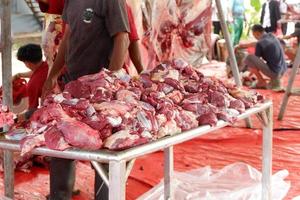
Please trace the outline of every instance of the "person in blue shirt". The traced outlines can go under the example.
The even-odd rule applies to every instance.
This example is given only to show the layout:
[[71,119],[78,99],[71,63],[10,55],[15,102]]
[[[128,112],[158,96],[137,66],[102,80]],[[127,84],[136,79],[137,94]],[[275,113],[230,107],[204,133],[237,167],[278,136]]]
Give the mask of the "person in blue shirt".
[[245,15],[245,11],[244,0],[231,0],[231,9],[233,21],[232,41],[234,46],[238,44],[242,35],[243,31],[244,21],[246,20]]

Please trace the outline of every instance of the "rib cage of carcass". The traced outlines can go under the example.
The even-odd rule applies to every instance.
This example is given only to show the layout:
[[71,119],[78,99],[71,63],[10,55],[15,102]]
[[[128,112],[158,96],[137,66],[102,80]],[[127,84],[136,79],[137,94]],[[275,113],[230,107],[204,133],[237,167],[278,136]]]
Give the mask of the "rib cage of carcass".
[[173,61],[162,63],[151,71],[145,72],[138,78],[132,78],[122,71],[114,73],[104,69],[99,73],[82,77],[67,84],[63,93],[48,96],[44,102],[44,106],[35,112],[31,118],[30,128],[27,130],[29,135],[21,141],[22,154],[29,152],[35,147],[46,145],[49,149],[62,150],[72,147],[94,150],[105,148],[112,150],[120,150],[147,143],[165,136],[183,132],[204,125],[215,126],[218,120],[223,120],[234,123],[236,116],[263,100],[262,96],[254,92],[244,91],[225,84],[216,79],[206,77],[186,62],[180,59],[174,59]]
[[196,67],[200,65],[204,56],[208,54],[210,48],[211,36],[211,0],[166,0],[162,1],[160,0],[156,0],[152,3],[151,32],[150,40],[153,45],[154,50],[160,62],[177,58],[182,58],[192,65]]

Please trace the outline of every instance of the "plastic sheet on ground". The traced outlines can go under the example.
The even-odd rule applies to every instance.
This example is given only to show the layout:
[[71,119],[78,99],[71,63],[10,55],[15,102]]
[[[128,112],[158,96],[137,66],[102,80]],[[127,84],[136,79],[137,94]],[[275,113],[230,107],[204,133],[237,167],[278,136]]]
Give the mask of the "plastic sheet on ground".
[[[261,199],[261,173],[251,166],[244,163],[236,163],[229,165],[220,170],[212,170],[209,166],[186,172],[178,172],[174,174],[174,181],[172,181],[174,189],[174,200],[180,200],[184,199],[189,200],[241,200],[239,199],[248,200],[254,200]],[[288,175],[288,170],[281,170],[272,176],[272,200],[282,200],[286,195],[290,187],[290,182],[283,181]],[[139,198],[139,200],[163,200],[164,198],[163,193],[164,189],[162,180],[159,184]]]

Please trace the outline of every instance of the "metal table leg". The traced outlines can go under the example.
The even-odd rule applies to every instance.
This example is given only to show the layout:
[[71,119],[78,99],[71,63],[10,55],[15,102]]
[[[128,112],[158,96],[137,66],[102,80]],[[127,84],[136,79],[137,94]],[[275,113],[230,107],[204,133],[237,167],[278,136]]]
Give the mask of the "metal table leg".
[[126,161],[118,161],[120,162],[114,161],[110,161],[109,164],[109,181],[110,185],[109,190],[109,200],[125,200],[126,182],[126,176],[125,178],[126,172]]
[[300,65],[300,46],[299,46],[297,51],[296,58],[295,58],[291,73],[289,78],[288,85],[285,92],[280,109],[279,115],[278,116],[278,120],[282,120],[287,106],[290,95],[292,95],[292,92],[293,84],[296,78],[298,69]]
[[4,150],[4,174],[5,192],[5,196],[10,198],[13,199],[14,197],[14,169],[13,156],[13,152],[8,150]]
[[272,168],[272,148],[273,140],[272,142],[273,136],[273,110],[272,106],[266,110],[267,120],[267,124],[263,126],[263,151],[262,172],[262,200],[271,200],[272,196],[271,186]]
[[103,165],[95,161],[91,161],[92,166],[94,167],[97,172],[103,180],[106,185],[109,186],[108,174],[107,170],[103,167]]
[[173,150],[173,146],[164,149],[164,199],[166,200],[170,200],[174,199],[173,196],[172,179],[174,171],[174,161]]
[[[109,172],[102,166],[104,165],[95,161],[91,161],[91,163],[94,168],[103,180],[108,187],[109,185],[109,179],[108,181],[109,177],[108,176]],[[136,159],[133,159],[131,160],[127,163],[126,168],[125,180],[126,182],[131,172],[134,165]]]
[[127,164],[126,169],[126,177],[125,175],[126,179],[127,180],[132,170],[136,159],[134,159],[130,160]]

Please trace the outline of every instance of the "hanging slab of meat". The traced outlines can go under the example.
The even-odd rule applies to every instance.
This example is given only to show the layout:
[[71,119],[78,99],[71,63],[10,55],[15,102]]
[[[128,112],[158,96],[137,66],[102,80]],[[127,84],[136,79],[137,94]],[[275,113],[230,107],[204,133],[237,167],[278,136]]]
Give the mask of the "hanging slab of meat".
[[60,132],[61,131],[66,142],[75,147],[82,148],[82,149],[95,150],[100,149],[102,146],[102,140],[101,140],[99,132],[93,129],[84,123],[74,120],[67,120],[59,122],[58,121],[57,128]]
[[161,62],[167,60],[171,60],[175,58],[183,58],[193,65],[200,65],[202,59],[209,51],[211,44],[211,2],[208,0],[197,1],[191,0],[187,0],[183,3],[177,3],[180,1],[174,0],[165,0],[163,1],[155,1],[155,5],[151,11],[151,28],[150,37],[151,45],[160,63]]

